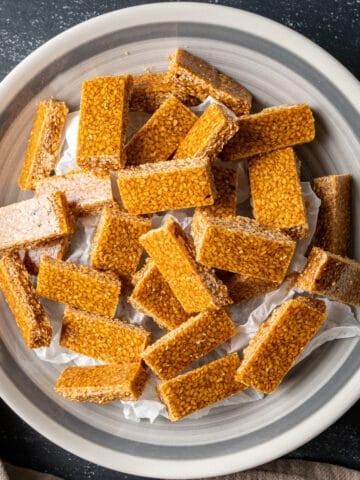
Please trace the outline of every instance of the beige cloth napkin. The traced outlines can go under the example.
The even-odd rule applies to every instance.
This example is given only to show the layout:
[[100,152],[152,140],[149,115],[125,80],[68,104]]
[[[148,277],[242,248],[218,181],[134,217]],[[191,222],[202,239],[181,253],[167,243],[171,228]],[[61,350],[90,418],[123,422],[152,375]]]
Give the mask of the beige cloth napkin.
[[[252,470],[224,476],[220,477],[213,477],[213,480],[304,480],[360,480],[360,472],[353,470],[333,465],[321,463],[298,460],[278,460]],[[58,477],[29,470],[23,469],[6,464],[4,466],[0,461],[0,480],[62,480]]]
[[0,460],[0,480],[61,480],[60,478],[47,474],[37,472],[32,470],[17,467],[7,464],[3,464]]
[[329,464],[299,460],[278,460],[247,471],[219,477],[213,477],[213,480],[288,480],[360,480],[360,472],[350,469]]

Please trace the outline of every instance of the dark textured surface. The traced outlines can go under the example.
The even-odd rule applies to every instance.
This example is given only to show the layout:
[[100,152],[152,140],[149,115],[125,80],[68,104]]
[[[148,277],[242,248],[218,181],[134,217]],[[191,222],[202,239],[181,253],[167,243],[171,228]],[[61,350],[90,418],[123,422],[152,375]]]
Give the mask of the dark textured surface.
[[[360,0],[330,0],[326,1],[312,0],[280,0],[276,2],[269,0],[228,0],[207,2],[234,6],[263,15],[286,25],[303,34],[324,48],[347,67],[353,74],[360,78]],[[82,21],[92,17],[115,9],[139,4],[152,3],[151,1],[102,1],[71,0],[54,2],[47,0],[0,0],[0,80],[22,59],[53,36]],[[56,446],[34,431],[13,413],[5,404],[0,401],[0,457],[9,462],[14,464],[52,473],[68,480],[103,479],[107,480],[133,478],[124,474],[113,472],[84,461]],[[360,402],[336,423],[322,434],[307,444],[288,455],[289,458],[299,458],[334,463],[360,470]]]
[[[275,2],[270,0],[227,0],[206,2],[221,4],[240,8],[269,17],[294,29],[303,34],[327,50],[360,78],[360,35],[359,31],[360,17],[360,4],[358,0],[279,0]],[[150,1],[136,1],[132,0],[120,1],[111,0],[100,2],[96,0],[55,1],[43,0],[0,0],[0,30],[1,40],[0,63],[0,79],[22,59],[47,40],[70,27],[90,18],[116,9],[141,4],[153,3]]]

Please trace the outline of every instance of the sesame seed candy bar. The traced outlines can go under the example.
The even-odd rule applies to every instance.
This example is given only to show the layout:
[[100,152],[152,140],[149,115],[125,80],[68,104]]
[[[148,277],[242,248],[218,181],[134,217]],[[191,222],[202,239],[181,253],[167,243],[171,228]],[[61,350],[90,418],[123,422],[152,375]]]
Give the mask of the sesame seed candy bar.
[[148,375],[140,363],[121,363],[123,364],[88,366],[75,366],[66,368],[58,379],[55,388],[56,392],[60,394],[68,400],[83,402],[92,402],[101,404],[111,402],[115,400],[131,401],[138,400],[141,395],[146,383],[148,379]]
[[174,158],[190,158],[203,156],[207,156],[211,159],[215,158],[219,152],[221,152],[224,146],[233,136],[237,132],[238,128],[236,121],[236,116],[224,106],[214,103],[209,106],[195,123],[180,144],[175,153]]
[[122,211],[118,204],[113,203],[112,205],[105,206],[101,214],[99,222],[91,246],[90,261],[90,265],[99,270],[109,270],[114,272],[124,279],[129,279],[136,269],[140,260],[143,248],[139,241],[140,236],[150,230],[151,226],[151,219],[134,216]]
[[146,164],[121,170],[118,174],[118,184],[123,204],[130,214],[143,214],[198,206],[209,205],[214,203],[216,193],[209,158],[193,158],[195,159],[174,160],[152,164]]
[[179,100],[174,96],[170,96],[155,112],[140,130],[138,130],[126,145],[126,151],[127,163],[131,165],[138,165],[146,163],[152,163],[166,161],[174,152],[180,143],[197,120],[197,116],[190,110]]
[[223,103],[233,111],[237,115],[241,115],[250,113],[252,97],[250,93],[241,85],[233,79],[220,72],[213,66],[206,62],[202,59],[184,50],[179,48],[170,57],[169,76],[176,87],[182,90],[189,95],[196,97],[203,101],[210,95]]
[[175,329],[169,332],[147,348],[142,354],[142,358],[160,379],[165,380],[171,378],[226,341],[236,333],[236,329],[225,308],[215,311],[207,311],[190,318]]
[[216,217],[232,217],[236,215],[238,179],[238,170],[237,165],[232,165],[233,168],[225,168],[216,166],[212,166],[212,170],[214,178],[214,182],[216,191],[216,199],[213,205],[202,207],[196,207],[192,220],[191,231],[192,235],[195,228],[196,230],[196,225],[199,219],[204,215],[208,215]]
[[199,103],[197,99],[178,90],[174,84],[169,80],[167,72],[162,72],[158,73],[146,74],[132,76],[134,81],[130,104],[130,111],[139,111],[152,113],[158,109],[161,105],[169,96],[174,95],[183,103],[188,106],[195,105]]
[[58,239],[73,232],[74,228],[74,223],[67,204],[65,196],[62,192],[56,192],[52,194],[40,196],[5,206],[0,208],[0,254],[3,254],[10,250],[19,250],[35,246],[42,245],[48,241]]
[[23,262],[28,272],[33,275],[37,275],[39,268],[41,256],[44,255],[61,260],[62,260],[67,252],[69,245],[69,236],[65,236],[57,240],[52,241],[40,246],[25,250]]
[[326,317],[326,306],[322,300],[314,299],[300,296],[294,299],[290,299],[274,310],[269,319],[260,326],[256,334],[250,341],[249,345],[244,351],[244,358],[236,374],[235,379],[264,393],[271,393],[276,389],[311,339],[323,323]]
[[205,212],[210,215],[221,217],[232,217],[236,215],[238,181],[238,169],[237,165],[231,165],[230,169],[218,166],[212,166],[212,169],[216,191],[217,192],[216,199],[213,205],[196,209],[203,212]]
[[126,320],[109,318],[79,310],[66,306],[63,321],[60,342],[60,346],[108,363],[140,362],[142,353],[149,343],[151,334],[142,327],[128,323]]
[[196,257],[197,261],[207,266],[245,275],[249,275],[259,279],[267,280],[280,283],[284,278],[297,244],[279,230],[272,230],[262,226],[256,221],[247,217],[237,216],[232,219],[226,218],[212,217],[205,215],[199,215],[195,226],[192,231],[196,250]]
[[126,160],[124,147],[125,135],[129,121],[129,105],[133,82],[131,75],[109,77],[99,77],[82,83],[80,106],[80,115],[76,159],[78,166],[82,169],[100,175],[108,174],[112,170],[117,170],[125,166]]
[[327,251],[344,256],[348,255],[351,235],[351,181],[352,177],[349,173],[342,175],[331,175],[314,179],[314,192],[321,200],[315,237],[315,245]]
[[240,365],[239,357],[237,353],[232,354],[209,363],[203,366],[169,380],[160,383],[157,387],[157,392],[160,399],[166,406],[171,421],[176,421],[199,410],[235,394],[247,388],[244,384],[236,381],[234,377],[237,370]]
[[252,205],[255,219],[261,224],[270,228],[278,228],[295,240],[308,236],[309,231],[306,213],[306,209],[304,204],[298,171],[297,159],[293,148],[286,148],[251,158],[248,163]]
[[235,304],[239,304],[260,296],[277,289],[279,287],[279,283],[270,280],[258,278],[238,273],[230,273],[224,277],[220,276],[224,284],[227,286],[229,294],[234,303]]
[[3,256],[0,262],[0,287],[18,326],[25,343],[28,348],[36,348],[50,345],[52,334],[52,330],[50,322],[42,306],[39,301],[29,275],[17,254]]
[[151,259],[147,259],[147,261],[143,268],[134,275],[133,280],[135,284],[134,290],[128,300],[135,309],[146,315],[152,317],[159,327],[168,330],[172,330],[188,319],[190,315],[186,313],[174,294],[166,281],[154,263]]
[[313,247],[308,258],[307,264],[299,276],[296,282],[296,286],[308,292],[325,296],[340,302],[356,306],[360,306],[360,263],[354,260],[331,253],[323,250],[318,247]]
[[37,293],[42,296],[52,300],[67,304],[77,308],[102,315],[111,317],[115,315],[121,288],[121,283],[117,276],[111,272],[100,272],[89,267],[59,260],[46,256],[42,256],[40,262],[37,284]]
[[224,148],[222,155],[223,160],[238,160],[255,155],[269,152],[273,150],[309,142],[313,140],[315,136],[315,130],[313,114],[309,106],[305,104],[297,105],[283,105],[264,109],[258,113],[244,116],[238,119],[239,131],[229,142]]
[[103,206],[112,203],[113,199],[110,178],[109,176],[105,177],[96,176],[90,173],[74,171],[63,175],[54,176],[44,179],[36,184],[36,196],[51,193],[55,191],[62,191],[65,195],[70,209],[75,216],[81,216],[96,215],[100,213]]
[[61,144],[62,134],[68,109],[64,102],[49,99],[39,103],[34,122],[30,135],[27,147],[25,159],[18,179],[18,184],[21,189],[28,190],[33,190],[35,187],[35,182],[42,178],[50,176],[58,161]]
[[195,257],[195,249],[193,243],[173,217],[168,217],[161,227],[153,230],[140,237],[140,242],[154,261],[157,267],[168,283],[171,289],[187,313],[195,313],[207,310],[215,310],[231,303],[226,287],[214,274],[210,269],[196,262]]

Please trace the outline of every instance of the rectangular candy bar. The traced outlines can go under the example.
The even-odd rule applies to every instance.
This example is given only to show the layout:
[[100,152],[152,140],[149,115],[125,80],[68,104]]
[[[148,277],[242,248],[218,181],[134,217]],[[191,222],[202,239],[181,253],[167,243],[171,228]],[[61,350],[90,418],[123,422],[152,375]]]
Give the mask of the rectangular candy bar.
[[206,62],[202,59],[184,50],[179,48],[170,57],[169,76],[176,87],[182,90],[189,95],[196,97],[203,101],[210,95],[224,104],[234,112],[238,116],[250,113],[252,99],[251,94],[241,85],[235,80],[220,72],[213,66]]
[[56,192],[48,195],[44,195],[5,206],[0,208],[0,254],[3,254],[10,250],[20,250],[26,248],[31,248],[62,237],[73,232],[74,228],[74,224],[64,194],[60,192]]
[[323,250],[318,247],[313,247],[308,258],[308,262],[296,281],[296,286],[306,291],[328,297],[337,301],[360,307],[360,263],[354,260],[331,253]]
[[33,190],[37,180],[50,176],[58,161],[60,151],[62,135],[68,109],[64,102],[49,99],[40,102],[38,108],[28,143],[25,158],[18,180],[18,184],[21,189],[28,190]]
[[115,400],[132,401],[138,400],[141,395],[149,376],[140,363],[123,363],[118,365],[77,366],[66,368],[58,379],[55,388],[57,392],[67,399],[74,401],[85,402],[92,402],[101,404],[111,402]]
[[118,184],[123,204],[130,214],[142,214],[160,212],[160,211],[194,207],[213,204],[216,194],[211,169],[210,160],[206,158],[193,158],[195,159],[175,160],[151,164],[146,164],[121,170],[118,175]]
[[25,343],[28,348],[36,348],[50,345],[52,334],[52,330],[50,322],[40,302],[33,286],[29,275],[24,266],[17,255],[4,255],[0,261],[0,287],[13,314]]
[[218,166],[212,166],[212,169],[216,191],[217,192],[216,199],[213,205],[197,209],[199,210],[213,216],[222,217],[232,217],[236,215],[238,181],[238,170],[237,165],[232,165],[231,168],[225,168]]
[[165,335],[151,345],[143,352],[142,357],[145,362],[155,373],[160,379],[165,380],[171,378],[217,347],[225,342],[236,333],[236,329],[225,308],[220,310],[203,312],[189,319],[178,327]]
[[276,389],[311,339],[319,329],[326,317],[326,304],[321,300],[304,297],[298,297],[284,302],[281,306],[275,309],[269,319],[260,326],[256,334],[250,341],[249,345],[244,352],[244,358],[236,374],[235,379],[264,393],[271,393]]
[[246,389],[246,386],[235,380],[235,374],[240,364],[238,353],[232,353],[232,354],[209,363],[201,367],[159,384],[157,390],[160,399],[166,406],[171,421],[176,421],[188,415]]
[[170,96],[151,117],[140,130],[138,130],[126,145],[126,151],[127,163],[131,165],[136,165],[166,161],[174,152],[197,120],[197,116],[190,110],[179,100],[174,96]]
[[267,153],[273,150],[309,142],[313,140],[315,136],[314,118],[311,110],[309,106],[305,104],[297,105],[283,105],[264,109],[258,113],[244,116],[238,119],[239,131],[229,142],[224,148],[222,155],[223,160],[239,160],[259,154]]
[[111,272],[100,272],[89,267],[59,260],[46,256],[41,257],[37,283],[37,293],[42,296],[52,300],[67,304],[77,308],[102,315],[111,317],[115,315],[120,293],[121,283],[117,276]]
[[54,176],[44,179],[36,184],[36,195],[48,194],[57,191],[62,191],[65,195],[70,208],[74,216],[81,216],[96,215],[100,213],[104,205],[107,205],[113,202],[113,198],[111,186],[110,177],[99,177],[90,173],[74,171],[63,175]]
[[207,215],[202,215],[197,218],[196,226],[192,229],[196,251],[196,257],[197,261],[207,266],[245,275],[249,275],[259,279],[280,283],[284,278],[295,250],[296,243],[279,230],[271,230],[261,225],[254,220],[247,217],[236,216],[232,219],[211,217]]
[[251,158],[248,163],[252,205],[255,219],[261,224],[270,228],[278,228],[295,240],[302,238],[307,237],[309,232],[305,205],[303,199],[299,176],[296,156],[293,148],[287,148],[278,150]]
[[215,310],[231,303],[226,287],[214,274],[210,269],[196,262],[195,257],[195,251],[193,243],[173,217],[168,217],[162,226],[140,237],[140,241],[169,285],[171,289],[187,313],[195,313],[207,310]]
[[152,113],[157,110],[166,99],[172,95],[176,96],[181,102],[188,106],[195,105],[199,103],[197,99],[180,91],[176,87],[169,79],[167,72],[159,72],[161,73],[156,73],[137,75],[133,76],[133,88],[130,105],[130,110],[135,111],[147,112]]
[[99,270],[109,270],[114,272],[124,279],[129,279],[136,269],[138,265],[143,249],[142,245],[139,242],[139,237],[150,230],[151,226],[151,219],[130,215],[120,209],[119,205],[114,204],[104,207],[92,243],[90,257],[90,265]]
[[214,180],[216,192],[216,199],[214,204],[206,207],[197,207],[193,216],[191,230],[192,234],[196,227],[197,222],[200,221],[203,215],[208,215],[216,217],[234,217],[236,214],[238,181],[238,170],[236,165],[235,168],[225,168],[216,166],[212,166],[212,171],[214,176]]
[[258,278],[238,273],[229,273],[226,278],[220,277],[228,289],[231,298],[235,304],[239,304],[260,296],[277,289],[279,287],[279,283],[270,280]]
[[63,347],[108,363],[140,362],[142,353],[149,344],[151,333],[139,326],[130,324],[124,320],[109,318],[79,310],[66,306],[63,321],[60,341],[60,345]]
[[321,201],[315,237],[315,245],[327,251],[343,256],[348,255],[351,235],[351,181],[352,177],[349,173],[342,175],[331,175],[314,179],[314,191]]
[[143,268],[134,275],[133,280],[136,286],[128,300],[135,309],[146,315],[152,317],[159,327],[167,330],[171,330],[178,327],[182,323],[188,319],[190,315],[186,313],[174,294],[166,281],[152,260],[149,258]]
[[236,116],[224,106],[219,104],[214,103],[209,106],[195,123],[180,144],[175,153],[174,158],[189,158],[207,156],[212,160],[222,151],[224,146],[233,136],[237,132],[238,128],[236,121]]
[[67,252],[69,245],[69,236],[63,236],[65,237],[47,243],[42,246],[36,247],[29,249],[25,250],[23,262],[28,272],[33,275],[37,275],[39,268],[41,256],[44,255],[57,259],[62,260]]
[[125,166],[126,160],[124,147],[125,135],[129,121],[129,105],[133,82],[131,75],[109,77],[99,77],[83,82],[81,94],[80,113],[76,160],[79,167],[84,170],[100,175],[108,174],[112,170],[117,170]]

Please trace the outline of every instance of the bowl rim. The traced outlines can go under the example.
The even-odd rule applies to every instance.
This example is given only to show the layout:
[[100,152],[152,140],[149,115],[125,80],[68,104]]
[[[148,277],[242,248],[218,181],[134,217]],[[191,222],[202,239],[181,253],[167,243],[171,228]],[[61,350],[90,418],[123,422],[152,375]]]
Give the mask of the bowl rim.
[[[254,34],[258,37],[271,40],[274,44],[282,46],[285,38],[287,39],[287,50],[317,67],[320,72],[334,80],[336,85],[340,85],[343,94],[360,114],[360,85],[357,79],[339,62],[327,52],[300,34],[287,27],[267,18],[239,9],[225,6],[188,2],[175,3],[165,2],[131,7],[110,12],[83,22],[63,32],[47,42],[28,56],[6,76],[0,84],[0,102],[5,106],[27,82],[29,77],[39,72],[48,58],[59,58],[68,51],[69,45],[77,43],[79,37],[84,41],[90,41],[103,34],[121,29],[121,25],[136,26],[144,19],[147,24],[163,22],[191,22],[195,17],[199,23],[220,25]],[[5,402],[21,417],[40,433],[61,447],[89,461],[95,461],[103,466],[136,475],[167,478],[191,478],[226,474],[250,468],[259,464],[259,456],[264,463],[285,454],[308,441],[326,428],[344,413],[360,396],[360,370],[321,408],[301,423],[270,441],[262,444],[261,457],[256,446],[247,449],[240,453],[182,462],[180,472],[178,463],[173,460],[143,458],[138,462],[139,457],[126,454],[96,445],[62,426],[47,416],[30,401],[16,386],[11,380],[9,373],[0,368],[0,393]]]

